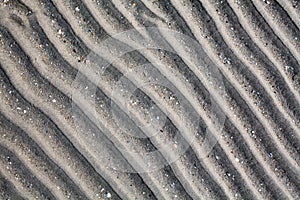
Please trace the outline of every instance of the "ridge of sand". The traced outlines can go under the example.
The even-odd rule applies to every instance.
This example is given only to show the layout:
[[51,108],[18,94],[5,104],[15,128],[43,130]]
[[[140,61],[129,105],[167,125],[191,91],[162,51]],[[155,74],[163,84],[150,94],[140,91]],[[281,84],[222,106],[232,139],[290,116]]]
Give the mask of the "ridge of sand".
[[[300,199],[300,47],[299,14],[300,5],[291,0],[283,1],[210,0],[192,1],[171,0],[165,1],[113,0],[109,1],[89,0],[0,0],[0,184],[0,199],[24,199],[218,199]],[[137,48],[152,38],[154,42],[147,44],[149,48]],[[134,33],[133,37],[121,37],[125,32]],[[121,39],[109,44],[111,36]],[[157,127],[147,126],[149,121],[157,123]],[[129,46],[135,50],[122,53]],[[101,72],[100,63],[108,66]],[[151,30],[160,31],[156,36]],[[107,46],[110,54],[105,54]]]

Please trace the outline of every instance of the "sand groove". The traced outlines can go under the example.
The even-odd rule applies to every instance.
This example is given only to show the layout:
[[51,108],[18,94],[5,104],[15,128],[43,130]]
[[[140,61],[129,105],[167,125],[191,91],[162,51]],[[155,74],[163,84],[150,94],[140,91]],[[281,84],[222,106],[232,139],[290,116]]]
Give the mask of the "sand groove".
[[[299,4],[292,0],[237,1],[205,0],[198,1],[182,0],[155,1],[123,0],[0,0],[0,198],[5,199],[221,199],[300,199],[300,31]],[[120,39],[107,46],[103,45],[116,35]],[[135,36],[121,37],[127,31]]]

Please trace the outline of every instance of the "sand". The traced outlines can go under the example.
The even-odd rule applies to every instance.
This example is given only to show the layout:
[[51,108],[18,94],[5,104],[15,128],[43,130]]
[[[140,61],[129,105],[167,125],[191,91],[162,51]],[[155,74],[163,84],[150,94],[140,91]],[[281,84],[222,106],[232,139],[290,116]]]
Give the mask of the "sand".
[[179,0],[158,1],[138,0],[112,0],[108,1],[92,0],[0,0],[0,189],[0,199],[300,199],[300,3],[292,0],[227,0],[203,0],[199,1]]

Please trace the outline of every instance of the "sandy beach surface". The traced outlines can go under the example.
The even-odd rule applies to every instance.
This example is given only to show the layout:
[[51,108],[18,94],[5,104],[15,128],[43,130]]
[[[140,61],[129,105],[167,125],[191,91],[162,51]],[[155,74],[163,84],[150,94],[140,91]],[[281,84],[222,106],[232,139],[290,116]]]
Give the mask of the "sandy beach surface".
[[0,199],[162,199],[273,199],[300,199],[300,1],[296,0],[78,0],[0,0]]

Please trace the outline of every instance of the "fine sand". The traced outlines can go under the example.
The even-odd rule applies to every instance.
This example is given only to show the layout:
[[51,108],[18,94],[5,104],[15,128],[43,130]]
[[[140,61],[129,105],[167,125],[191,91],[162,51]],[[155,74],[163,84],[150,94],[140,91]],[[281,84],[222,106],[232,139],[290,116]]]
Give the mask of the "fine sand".
[[296,0],[165,0],[0,0],[0,199],[184,199],[300,199],[300,3]]

